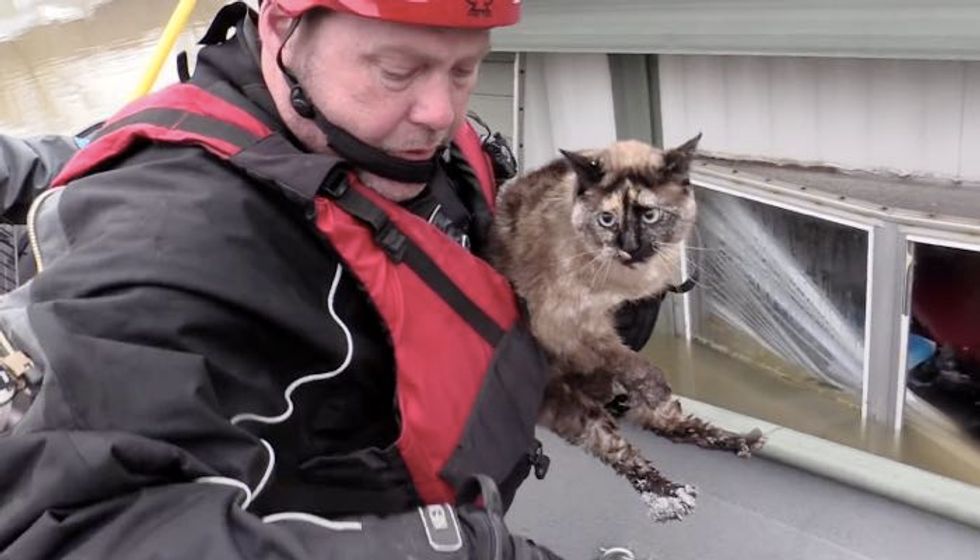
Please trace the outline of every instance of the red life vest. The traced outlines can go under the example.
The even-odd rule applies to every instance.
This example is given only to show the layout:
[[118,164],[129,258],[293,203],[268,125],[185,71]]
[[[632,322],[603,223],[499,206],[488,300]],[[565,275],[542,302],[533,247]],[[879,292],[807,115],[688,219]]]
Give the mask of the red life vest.
[[[105,124],[93,141],[70,161],[54,182],[58,186],[95,171],[102,163],[127,151],[138,140],[195,145],[257,177],[267,177],[266,163],[288,157],[296,158],[295,174],[323,176],[322,184],[312,201],[316,226],[365,289],[385,323],[393,344],[396,366],[396,394],[402,426],[396,445],[420,498],[426,503],[452,502],[460,484],[473,473],[488,474],[499,483],[510,476],[534,446],[534,425],[547,374],[543,359],[523,327],[515,298],[507,279],[424,220],[360,184],[348,169],[324,164],[325,156],[303,153],[238,104],[189,84],[177,84],[129,105]],[[473,129],[464,125],[454,141],[473,168],[488,203],[492,208],[494,188],[491,166]]]

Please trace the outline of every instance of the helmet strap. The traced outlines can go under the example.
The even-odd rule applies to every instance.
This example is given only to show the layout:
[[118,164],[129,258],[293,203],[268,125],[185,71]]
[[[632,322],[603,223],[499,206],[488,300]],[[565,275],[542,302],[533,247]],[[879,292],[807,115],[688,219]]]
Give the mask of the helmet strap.
[[299,116],[313,121],[324,134],[331,149],[358,168],[376,175],[392,180],[405,183],[427,183],[434,174],[438,159],[442,156],[443,149],[438,151],[432,158],[422,161],[411,160],[395,157],[362,141],[341,127],[328,120],[310,99],[297,78],[284,64],[282,56],[285,45],[297,28],[301,20],[302,15],[291,23],[276,58],[277,64],[290,88],[290,105]]

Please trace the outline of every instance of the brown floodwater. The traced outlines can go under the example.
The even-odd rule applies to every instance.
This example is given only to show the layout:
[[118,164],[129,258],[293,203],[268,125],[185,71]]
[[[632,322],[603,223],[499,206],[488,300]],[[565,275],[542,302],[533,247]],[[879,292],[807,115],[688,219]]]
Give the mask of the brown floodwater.
[[[74,133],[112,114],[129,99],[149,64],[152,51],[178,2],[159,0],[0,0],[0,133],[19,135],[51,133]],[[161,72],[156,87],[175,81],[177,77],[174,56],[181,50],[192,50],[206,30],[211,17],[225,2],[218,0],[198,0],[194,11]]]
[[681,395],[875,454],[972,484],[980,485],[980,445],[955,427],[907,408],[906,418],[900,434],[862,424],[860,406],[856,398],[844,392],[814,383],[812,378],[778,373],[773,369],[747,362],[700,342],[687,343],[680,338],[658,332],[643,351],[665,371],[674,390]]

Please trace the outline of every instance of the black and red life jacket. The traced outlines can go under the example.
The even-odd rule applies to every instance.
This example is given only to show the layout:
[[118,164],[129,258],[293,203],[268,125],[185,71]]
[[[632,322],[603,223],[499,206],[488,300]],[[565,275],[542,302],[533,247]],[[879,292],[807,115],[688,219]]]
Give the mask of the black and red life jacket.
[[[225,91],[220,96],[190,84],[177,84],[131,104],[106,123],[91,143],[71,160],[55,181],[56,187],[91,173],[140,142],[149,141],[198,146],[260,181],[271,184],[306,206],[315,229],[326,239],[366,291],[389,331],[396,363],[396,395],[400,416],[400,433],[396,443],[398,454],[422,503],[452,502],[460,485],[474,473],[488,474],[499,483],[513,483],[516,471],[526,473],[536,446],[533,429],[547,376],[545,360],[521,322],[519,308],[507,279],[420,217],[363,186],[341,159],[301,151],[279,132],[271,129]],[[454,141],[473,168],[487,202],[492,208],[494,185],[491,167],[475,132],[465,125]]]

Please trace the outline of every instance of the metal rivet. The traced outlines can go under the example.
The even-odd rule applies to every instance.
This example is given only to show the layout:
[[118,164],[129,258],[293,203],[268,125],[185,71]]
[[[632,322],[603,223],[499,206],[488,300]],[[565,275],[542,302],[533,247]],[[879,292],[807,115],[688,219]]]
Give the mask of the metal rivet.
[[635,555],[630,549],[623,547],[612,547],[610,548],[600,548],[600,552],[601,554],[598,560],[635,560]]

